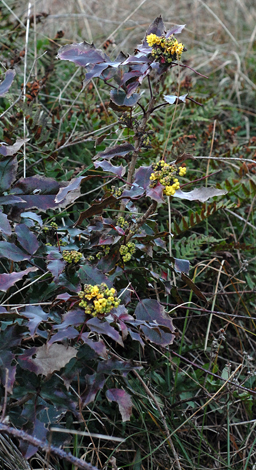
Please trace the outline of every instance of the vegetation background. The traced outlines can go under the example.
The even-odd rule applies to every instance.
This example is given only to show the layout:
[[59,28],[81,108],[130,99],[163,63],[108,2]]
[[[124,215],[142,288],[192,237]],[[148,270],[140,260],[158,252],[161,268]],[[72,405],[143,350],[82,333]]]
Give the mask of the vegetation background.
[[[109,94],[100,81],[95,80],[91,88],[80,93],[84,72],[73,64],[55,60],[60,45],[86,40],[100,47],[110,38],[109,51],[113,58],[120,50],[130,54],[143,37],[148,26],[157,16],[162,15],[167,29],[177,24],[187,24],[181,38],[188,50],[184,59],[189,67],[208,77],[204,78],[187,69],[174,73],[168,84],[173,95],[177,92],[177,85],[204,106],[187,105],[179,107],[174,120],[172,112],[165,108],[152,118],[150,126],[155,138],[152,148],[146,151],[140,163],[147,165],[159,158],[166,144],[170,158],[186,152],[198,157],[188,162],[188,182],[212,173],[209,183],[226,190],[227,194],[216,201],[203,204],[193,201],[175,202],[173,209],[173,248],[176,258],[189,259],[191,266],[189,275],[200,291],[180,282],[179,293],[186,303],[178,308],[179,299],[167,297],[155,278],[148,279],[147,290],[153,298],[158,288],[162,303],[167,302],[175,328],[175,340],[171,346],[163,347],[148,343],[144,350],[130,340],[125,350],[110,343],[110,350],[124,360],[134,360],[143,367],[124,376],[116,372],[109,373],[109,388],[118,385],[129,392],[133,401],[133,413],[129,421],[122,420],[117,406],[107,400],[100,388],[95,387],[95,400],[84,408],[83,421],[75,414],[71,395],[79,395],[79,384],[66,367],[62,375],[67,384],[72,384],[68,394],[59,388],[57,373],[49,380],[35,382],[31,368],[25,384],[19,374],[11,394],[5,378],[1,376],[2,424],[10,423],[36,437],[45,437],[36,420],[49,424],[41,411],[48,406],[51,413],[58,405],[61,412],[52,421],[63,433],[52,432],[51,438],[56,446],[63,445],[65,450],[99,468],[110,469],[219,469],[256,470],[255,407],[256,385],[255,381],[256,261],[255,235],[256,227],[255,201],[256,197],[256,6],[254,0],[201,0],[173,2],[165,1],[75,0],[71,2],[62,0],[31,2],[29,36],[25,35],[28,12],[28,1],[1,0],[0,8],[2,17],[1,32],[1,62],[4,68],[16,67],[15,83],[5,98],[1,98],[1,140],[10,145],[19,137],[23,138],[23,119],[29,109],[15,103],[21,93],[25,66],[27,76],[31,73],[31,82],[47,77],[35,99],[28,84],[27,91],[32,97],[27,124],[31,140],[27,147],[27,176],[37,175],[55,178],[59,182],[68,181],[75,176],[91,174],[92,160],[96,153],[105,149],[85,136],[113,123],[113,115],[108,109]],[[2,433],[0,459],[4,468],[13,470],[39,468],[75,470],[76,464],[38,448],[36,455],[24,443],[19,448],[17,439]],[[52,302],[51,277],[39,284],[31,271],[29,281],[36,281],[26,294],[18,294],[25,283],[13,286],[4,293],[0,303],[3,307],[11,295],[14,307],[8,307],[8,313],[14,314],[12,308],[32,302]],[[88,208],[96,196],[92,193],[74,204],[70,209],[56,215],[52,209],[40,214],[50,233],[43,241],[52,243],[55,236],[51,223],[56,223],[61,236],[64,221],[69,228],[78,219],[80,212]],[[3,334],[14,324],[23,327],[14,315],[8,320],[5,312],[1,311],[1,326]],[[160,231],[166,230],[167,208],[159,209],[157,221]],[[45,340],[32,334],[26,339],[27,347],[38,346]],[[96,189],[101,183],[100,178],[96,183],[88,181],[85,192]],[[27,349],[13,343],[15,359]],[[22,177],[23,153],[19,151],[18,177]],[[136,269],[141,261],[138,256],[133,262],[134,277],[139,276]],[[2,261],[3,273],[12,272],[6,261]],[[58,392],[58,404],[50,392],[56,388]],[[13,117],[5,112],[13,102]],[[62,408],[70,397],[69,410],[64,412]],[[49,331],[48,319],[40,330]],[[35,388],[28,397],[27,383]],[[32,410],[38,406],[41,414],[34,416]],[[101,435],[116,436],[116,441],[106,439]],[[59,321],[53,316],[50,320],[51,325]],[[196,214],[200,215],[199,223],[194,223]],[[25,310],[25,318],[29,319],[29,311]],[[26,48],[26,57],[20,53]]]

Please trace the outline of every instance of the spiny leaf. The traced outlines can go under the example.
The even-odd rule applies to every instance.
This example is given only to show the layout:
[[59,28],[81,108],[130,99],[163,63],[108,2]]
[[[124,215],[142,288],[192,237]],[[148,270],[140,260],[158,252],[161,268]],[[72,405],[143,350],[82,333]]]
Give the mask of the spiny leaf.
[[123,157],[130,152],[132,152],[135,150],[133,145],[128,143],[124,143],[126,144],[119,145],[112,147],[107,148],[106,150],[97,154],[96,155],[93,159],[94,160],[101,158],[109,160],[110,159],[117,156],[122,157]]
[[106,393],[106,396],[109,401],[114,401],[118,403],[120,413],[121,413],[122,418],[122,422],[129,421],[132,413],[132,406],[133,406],[131,398],[129,394],[124,390],[114,388],[116,389],[108,389]]
[[99,161],[94,163],[95,168],[102,168],[104,171],[113,173],[120,177],[124,176],[124,175],[126,171],[126,167],[121,166],[123,165],[118,166],[114,166],[109,162],[105,160],[101,161]]
[[144,322],[139,326],[147,338],[152,342],[160,345],[165,346],[172,343],[174,339],[174,334],[173,336],[174,329],[171,318],[166,314],[164,308],[157,300],[151,299],[144,299],[139,302],[134,312],[137,319]]
[[18,152],[18,151],[24,144],[25,143],[31,139],[25,138],[27,139],[17,139],[17,141],[12,145],[8,145],[2,142],[1,144],[0,142],[0,154],[2,154],[4,156],[11,156]]
[[0,95],[1,97],[8,92],[9,89],[13,81],[16,74],[16,71],[13,69],[8,69],[5,75],[5,79],[1,82],[0,87]]
[[39,269],[35,267],[31,267],[19,272],[15,272],[8,274],[2,273],[4,274],[0,274],[0,291],[4,291],[5,292],[18,281],[22,279],[23,277],[31,272],[35,272]]
[[[59,344],[54,344],[49,346],[47,344],[37,348],[32,348],[28,350],[27,361],[27,368],[32,371],[36,373],[36,375],[42,374],[42,375],[46,376],[54,372],[54,371],[58,371],[66,365],[72,358],[76,356],[77,352],[75,348],[71,347],[67,347],[63,345]],[[35,358],[33,357],[35,354]]]
[[30,255],[29,255],[25,253],[13,243],[6,242],[4,241],[0,241],[0,257],[6,258],[11,260],[14,261],[18,262],[30,259]]
[[181,273],[183,272],[184,273],[188,274],[190,266],[190,265],[189,261],[184,259],[180,259],[174,258],[174,268],[176,272]]
[[135,93],[130,96],[124,91],[122,90],[111,90],[110,95],[111,100],[118,106],[132,107],[136,105],[141,96],[139,93]]
[[0,231],[2,231],[5,235],[10,236],[12,232],[11,226],[7,218],[7,215],[5,214],[0,210]]
[[227,190],[222,190],[212,187],[200,187],[202,188],[197,188],[189,192],[184,192],[180,189],[178,189],[175,193],[173,197],[177,197],[181,199],[184,199],[192,201],[199,200],[197,201],[203,202],[207,201],[210,198],[216,196],[221,196],[227,194]]
[[31,255],[35,253],[38,249],[39,247],[39,243],[35,234],[30,231],[28,227],[24,224],[18,224],[15,229],[15,230],[19,244]]
[[[9,190],[12,184],[16,178],[16,174],[18,166],[17,160],[16,157],[7,157],[0,160],[0,192],[5,192],[3,191]],[[0,152],[1,150],[4,147],[0,147]]]
[[186,103],[186,98],[188,94],[186,94],[184,95],[179,96],[173,95],[164,95],[164,100],[170,104],[174,104],[175,103],[177,104],[182,103]]
[[98,49],[96,49],[94,45],[86,42],[81,43],[68,44],[60,48],[56,57],[62,60],[67,60],[73,62],[78,65],[85,67],[89,64],[96,64],[101,63],[106,61],[107,57],[105,53]]

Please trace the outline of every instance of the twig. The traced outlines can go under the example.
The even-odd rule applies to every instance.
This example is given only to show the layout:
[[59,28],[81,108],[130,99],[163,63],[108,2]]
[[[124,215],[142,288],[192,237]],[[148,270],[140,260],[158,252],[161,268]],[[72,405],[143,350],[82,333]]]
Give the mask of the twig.
[[3,432],[27,442],[35,447],[37,447],[46,452],[51,452],[55,454],[60,458],[65,460],[69,462],[75,466],[81,469],[88,470],[98,470],[98,468],[78,458],[73,456],[71,453],[67,453],[61,449],[58,448],[29,435],[23,431],[10,427],[0,422],[0,432]]

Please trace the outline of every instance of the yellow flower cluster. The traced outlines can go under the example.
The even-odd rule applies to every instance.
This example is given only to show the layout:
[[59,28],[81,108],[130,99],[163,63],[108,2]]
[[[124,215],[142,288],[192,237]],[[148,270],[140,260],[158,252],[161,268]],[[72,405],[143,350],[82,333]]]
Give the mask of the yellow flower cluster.
[[79,306],[85,309],[85,313],[94,316],[98,314],[102,315],[107,314],[114,308],[118,307],[120,303],[120,299],[117,298],[117,291],[113,288],[109,289],[105,283],[98,285],[85,285],[84,290],[79,292],[78,295],[81,300]]
[[82,253],[79,252],[74,250],[68,251],[69,250],[64,250],[62,254],[63,259],[67,262],[71,264],[72,262],[74,263],[78,263],[82,257],[83,256]]
[[164,63],[169,64],[174,60],[180,59],[181,55],[185,48],[183,44],[178,42],[176,38],[172,35],[166,39],[164,36],[158,36],[154,34],[149,34],[146,38],[148,45],[153,48],[151,53],[155,60],[161,62],[159,63]]
[[159,181],[164,187],[164,194],[168,196],[172,196],[175,194],[176,190],[180,188],[180,184],[177,175],[182,176],[186,175],[186,167],[181,167],[177,168],[175,164],[167,164],[164,160],[160,160],[159,162],[153,165],[153,172],[150,177],[151,182],[150,186],[154,188]]
[[125,218],[121,216],[121,218],[120,216],[117,220],[117,225],[125,230],[125,229],[129,228],[129,223],[126,219],[125,221]]
[[134,253],[135,253],[136,249],[135,244],[131,242],[129,242],[125,245],[121,245],[119,250],[121,255],[124,262],[126,262],[130,261],[131,258]]

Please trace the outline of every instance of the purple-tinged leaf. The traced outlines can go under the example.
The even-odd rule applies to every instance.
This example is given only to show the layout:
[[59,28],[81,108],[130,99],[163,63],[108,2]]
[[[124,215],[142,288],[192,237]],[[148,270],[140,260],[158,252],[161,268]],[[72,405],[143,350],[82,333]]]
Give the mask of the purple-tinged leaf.
[[155,18],[155,19],[150,25],[147,29],[146,31],[145,40],[147,36],[151,34],[154,34],[158,36],[162,36],[164,33],[165,28],[161,15],[159,17]]
[[107,399],[111,402],[114,401],[118,403],[120,413],[122,417],[122,421],[125,422],[125,421],[129,421],[132,413],[132,406],[133,406],[131,398],[129,394],[125,391],[121,389],[115,389],[109,389],[106,391],[106,395]]
[[127,361],[120,360],[116,358],[111,358],[106,361],[102,361],[98,363],[97,370],[97,372],[103,373],[109,375],[115,370],[116,370],[126,375],[127,375],[127,373],[136,369],[140,369],[142,367],[137,367],[132,364],[131,362]]
[[205,296],[200,290],[193,282],[185,273],[182,273],[181,276],[182,280],[186,283],[195,294],[198,298],[206,302],[207,302],[207,298]]
[[[43,222],[42,217],[37,214],[36,213],[27,211],[28,212],[21,213],[20,216],[26,219],[30,219],[38,223],[41,228],[43,226]],[[17,202],[19,202],[18,200]]]
[[174,258],[174,268],[176,272],[181,273],[183,272],[184,273],[188,274],[189,272],[190,264],[188,260],[180,259],[178,259]]
[[207,200],[212,197],[225,195],[229,192],[225,190],[221,190],[214,187],[202,187],[193,190],[189,192],[184,192],[180,189],[178,189],[175,193],[173,197],[177,197],[181,199],[184,199],[192,201],[197,200],[201,202],[203,202],[207,201]]
[[62,259],[57,259],[53,260],[50,260],[47,265],[48,270],[50,271],[54,278],[55,283],[58,279],[60,275],[64,270],[66,265],[66,262]]
[[9,236],[13,233],[12,232],[11,226],[7,218],[7,215],[5,214],[0,210],[0,231],[4,233],[5,235]]
[[84,342],[87,345],[98,355],[105,359],[109,358],[108,357],[108,354],[107,349],[105,344],[102,340],[96,341],[94,341],[88,337],[90,333],[86,332],[88,333],[82,333],[81,338]]
[[128,143],[124,143],[126,144],[119,145],[112,147],[108,148],[104,151],[103,152],[99,152],[94,158],[93,156],[93,160],[95,160],[99,158],[107,159],[108,160],[114,157],[123,157],[129,153],[129,152],[133,152],[135,150],[133,145]]
[[122,194],[122,198],[137,199],[141,197],[144,193],[144,189],[136,183],[134,182],[130,188],[129,189],[125,189]]
[[109,163],[107,160],[102,160],[104,161],[98,161],[94,163],[94,165],[96,169],[100,167],[100,169],[101,167],[104,171],[113,173],[120,177],[124,176],[124,175],[126,171],[126,167],[121,166],[123,165],[117,166],[113,166],[110,161]]
[[[48,430],[42,422],[36,418],[35,417],[33,424],[33,430],[30,430],[29,434],[30,434],[35,438],[39,439],[41,441],[45,441]],[[33,444],[28,444],[23,441],[22,444],[21,449],[25,459],[29,459],[37,452],[38,448],[38,447],[31,445]]]
[[24,144],[25,143],[31,139],[25,138],[27,139],[17,139],[17,141],[12,145],[8,145],[2,142],[0,144],[0,154],[2,154],[4,156],[11,156],[18,152],[20,149]]
[[31,232],[28,227],[24,224],[18,224],[15,229],[17,236],[18,241],[24,250],[25,250],[31,255],[35,253],[37,251],[39,247],[39,243],[37,240],[37,238],[34,233]]
[[15,379],[16,365],[12,365],[13,361],[15,358],[14,354],[10,351],[12,347],[19,346],[22,340],[22,334],[20,326],[16,324],[7,327],[4,331],[0,331],[0,381],[3,387],[6,385],[6,368],[8,372],[7,391],[11,393]]
[[35,272],[39,269],[35,267],[31,267],[19,272],[14,272],[10,274],[0,274],[0,291],[6,292],[9,288],[13,286],[16,282],[20,280],[26,275],[31,272]]
[[77,293],[82,290],[80,289],[82,288],[78,277],[76,273],[74,273],[71,277],[70,273],[69,276],[64,272],[60,274],[58,282],[58,286],[62,286],[67,290],[73,292]]
[[175,336],[168,331],[166,331],[166,328],[159,325],[149,324],[145,324],[140,326],[140,327],[144,334],[147,339],[153,343],[164,347],[173,343]]
[[17,182],[13,188],[13,193],[19,195],[30,195],[35,194],[54,195],[58,192],[60,188],[60,184],[53,178],[49,178],[38,175],[40,176],[35,176],[24,178],[20,178]]
[[141,166],[135,173],[134,182],[138,184],[141,187],[145,189],[147,189],[149,185],[151,182],[150,177],[153,171],[151,164],[150,166]]
[[128,72],[124,73],[121,83],[121,86],[127,82],[132,79],[137,79],[137,78],[142,76],[148,69],[149,68],[147,64],[136,64],[138,65],[133,65]]
[[178,103],[177,104],[184,102],[182,103],[186,103],[186,98],[188,94],[184,94],[186,95],[177,96],[173,95],[164,95],[164,100],[170,104]]
[[75,348],[71,347],[67,347],[63,345],[59,344],[54,344],[49,347],[47,344],[37,348],[33,352],[34,357],[30,357],[30,361],[35,368],[34,370],[37,375],[41,374],[45,376],[49,375],[55,371],[58,371],[66,365],[70,360],[76,356],[77,352]]
[[86,381],[86,389],[85,393],[81,395],[83,406],[85,406],[95,400],[96,395],[98,391],[102,389],[106,381],[103,374],[93,373],[95,374],[90,375],[86,375],[85,379]]
[[184,25],[177,25],[172,28],[169,30],[167,32],[165,36],[167,38],[168,38],[172,35],[180,34],[184,28],[185,28],[186,24]]
[[72,295],[71,295],[67,293],[64,293],[57,295],[56,298],[57,299],[65,301],[65,302],[69,300]]
[[21,197],[9,195],[7,196],[1,196],[0,199],[0,205],[14,205],[21,202],[25,202]]
[[52,247],[50,248],[54,251],[50,251],[47,255],[47,261],[50,260],[56,260],[63,259],[62,257],[62,253],[60,253],[58,248],[56,247]]
[[[127,97],[128,98],[130,98],[135,92],[142,82],[144,75],[142,76],[136,80],[131,82],[126,85]],[[146,74],[145,75],[146,77]]]
[[160,345],[165,346],[172,343],[174,339],[174,334],[173,336],[174,329],[173,325],[172,320],[165,312],[164,308],[157,300],[151,299],[144,299],[140,302],[139,302],[135,310],[135,315],[137,319],[145,321],[145,323],[140,326],[141,329],[149,340],[155,343]]
[[120,254],[118,246],[116,246],[114,250],[113,248],[110,253],[107,255],[101,258],[101,259],[97,264],[98,268],[104,273],[108,273],[114,269],[117,263],[120,258]]
[[53,326],[53,330],[59,330],[57,331],[66,330],[70,326],[79,326],[83,324],[85,320],[85,314],[84,310],[80,309],[69,310],[66,314],[63,315],[63,320],[61,324],[57,324]]
[[145,343],[144,342],[142,339],[140,334],[135,332],[130,329],[129,328],[129,333],[132,339],[132,340],[137,341],[139,342],[143,350],[144,350]]
[[122,107],[120,106],[132,107],[136,105],[141,96],[139,93],[134,93],[132,96],[128,97],[127,96],[126,92],[122,90],[111,90],[110,95],[111,100],[118,106]]
[[94,204],[90,207],[84,211],[80,213],[80,215],[78,221],[76,222],[76,226],[81,224],[84,220],[85,219],[95,215],[101,214],[106,207],[110,207],[116,204],[118,200],[112,195],[104,199],[99,202]]
[[55,202],[55,195],[44,195],[39,194],[35,195],[22,195],[22,198],[24,202],[18,203],[17,202],[16,207],[21,209],[24,211],[27,209],[37,209],[42,211],[45,212],[49,209],[55,209],[59,207],[64,207],[63,203],[57,204]]
[[113,61],[108,61],[106,62],[94,65],[93,67],[90,67],[90,69],[86,75],[85,78],[86,81],[93,79],[91,78],[99,77],[103,79],[105,79],[105,76],[102,76],[102,74],[108,67],[111,68],[117,68],[120,64],[122,62],[118,61],[112,62]]
[[89,64],[95,64],[105,62],[109,59],[108,58],[105,53],[100,50],[96,49],[94,45],[86,42],[81,42],[83,43],[79,43],[69,44],[64,46],[59,49],[57,56],[58,59],[70,61],[80,66],[86,67]]
[[37,347],[33,347],[32,348],[25,350],[26,351],[22,353],[24,354],[20,354],[17,359],[20,366],[23,369],[30,370],[28,371],[32,372],[36,373],[37,369],[37,366],[33,363],[32,358],[33,355],[35,355]]
[[129,56],[122,65],[131,64],[131,65],[138,64],[148,63],[149,61],[148,56],[146,55],[137,55],[139,56],[133,55],[135,56]]
[[111,281],[110,281],[108,277],[95,267],[88,264],[81,266],[78,272],[78,275],[80,279],[81,283],[86,284],[94,285],[98,285],[102,283],[105,283],[110,289],[113,285]]
[[78,197],[80,196],[80,191],[77,190],[80,188],[81,183],[87,179],[87,177],[81,176],[82,177],[73,178],[70,183],[66,187],[60,188],[58,193],[55,198],[55,202],[58,203],[64,200],[68,194],[69,193],[71,192],[74,193],[74,200]]
[[[9,190],[12,184],[16,178],[17,169],[18,167],[18,163],[16,157],[7,157],[0,160],[0,192],[5,192],[3,191]],[[0,152],[1,150],[4,147],[0,147]]]
[[159,181],[155,187],[148,187],[146,191],[146,196],[150,197],[153,200],[159,203],[164,202],[163,192],[164,188]]
[[171,318],[166,314],[164,308],[157,300],[151,299],[144,299],[138,303],[134,313],[137,319],[140,320],[146,321],[157,324],[163,325],[170,329],[170,331],[174,332],[174,329]]
[[123,343],[122,339],[117,330],[109,325],[107,322],[100,319],[96,317],[94,317],[87,321],[87,325],[90,329],[90,330],[99,334],[103,334],[109,337],[115,341],[122,346],[124,346]]
[[18,248],[15,244],[3,241],[0,241],[0,257],[6,258],[13,261],[18,262],[30,259],[30,255],[29,255],[25,253],[19,248]]
[[79,331],[75,329],[76,328],[69,326],[71,327],[68,327],[64,330],[59,331],[54,335],[51,337],[47,344],[50,345],[56,342],[62,342],[63,340],[70,339],[68,340],[73,339],[79,336]]
[[16,74],[16,72],[14,69],[10,69],[6,72],[4,80],[1,82],[0,87],[0,97],[4,96],[8,91],[13,81]]
[[29,329],[31,336],[35,336],[34,335],[40,323],[47,320],[48,318],[48,314],[44,312],[42,308],[39,306],[27,306],[23,312],[22,311],[22,316],[28,319],[29,320],[27,325]]
[[156,246],[160,247],[165,250],[167,250],[166,246],[166,242],[160,238],[155,238],[153,241]]

